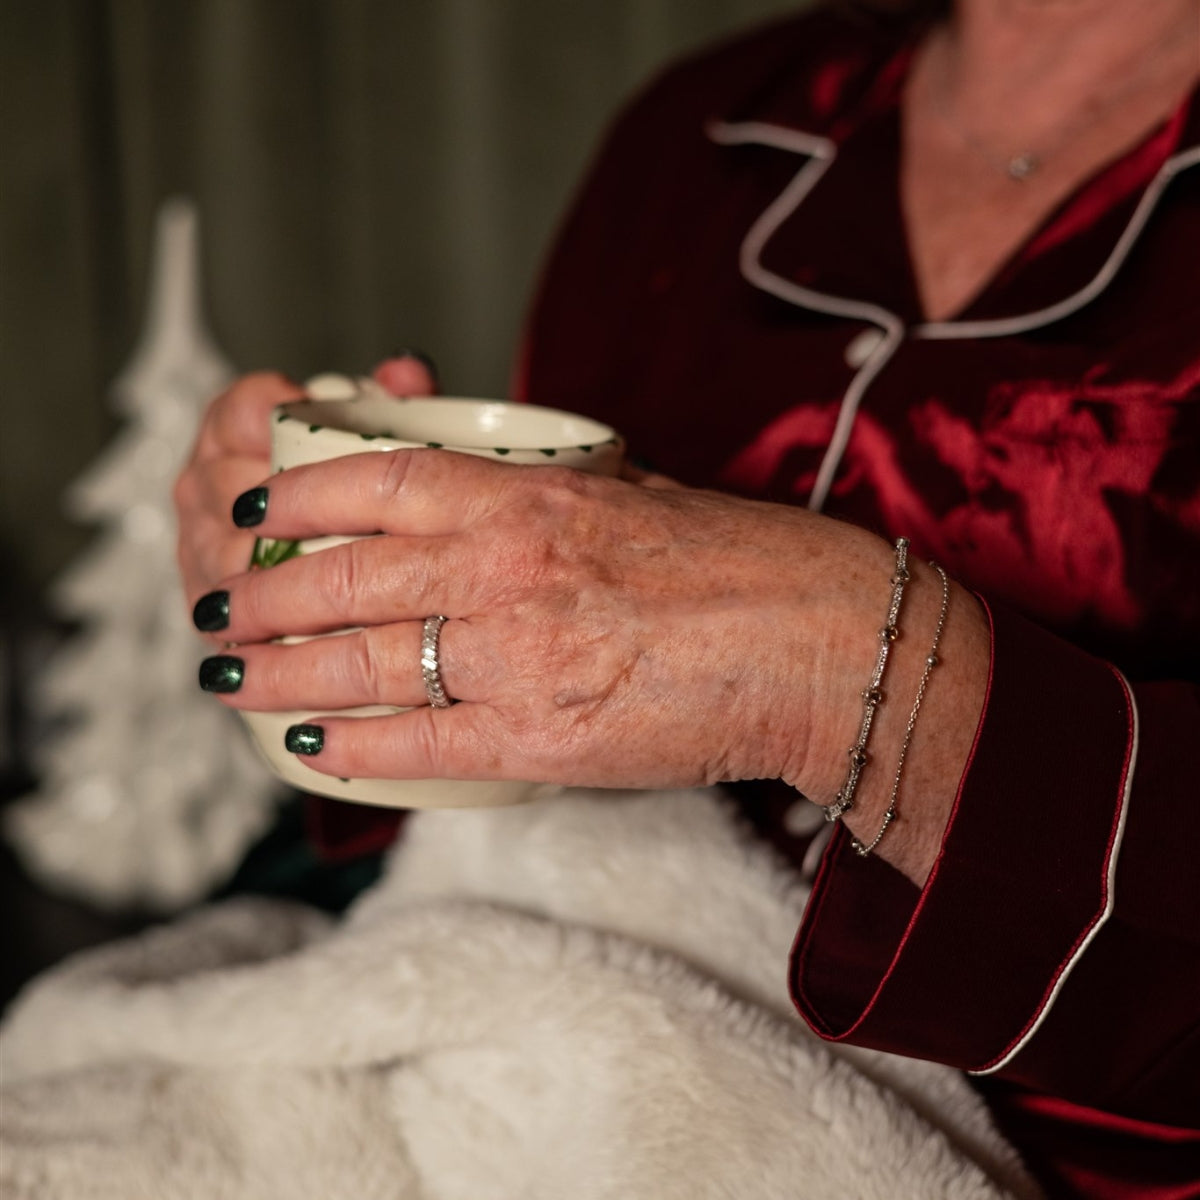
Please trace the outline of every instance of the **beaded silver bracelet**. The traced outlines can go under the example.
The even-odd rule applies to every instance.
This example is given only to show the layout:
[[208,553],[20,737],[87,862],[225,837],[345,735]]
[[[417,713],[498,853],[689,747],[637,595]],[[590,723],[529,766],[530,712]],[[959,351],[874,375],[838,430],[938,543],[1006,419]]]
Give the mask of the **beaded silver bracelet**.
[[852,848],[861,857],[869,856],[877,846],[896,817],[897,799],[904,767],[918,715],[932,671],[939,662],[938,651],[945,624],[949,599],[949,582],[946,572],[939,564],[931,562],[930,566],[938,573],[942,585],[941,608],[930,651],[926,657],[925,664],[900,749],[889,800],[880,828],[871,842],[865,843],[857,838],[852,839]]
[[850,761],[847,776],[833,803],[827,806],[824,814],[827,821],[836,821],[854,807],[854,797],[862,771],[868,761],[867,746],[876,710],[883,700],[882,684],[892,645],[898,634],[898,622],[905,587],[910,578],[907,562],[909,539],[901,537],[895,543],[895,568],[891,581],[892,591],[885,623],[879,634],[880,644],[874,669],[868,687],[861,693],[864,707],[858,737],[848,752]]

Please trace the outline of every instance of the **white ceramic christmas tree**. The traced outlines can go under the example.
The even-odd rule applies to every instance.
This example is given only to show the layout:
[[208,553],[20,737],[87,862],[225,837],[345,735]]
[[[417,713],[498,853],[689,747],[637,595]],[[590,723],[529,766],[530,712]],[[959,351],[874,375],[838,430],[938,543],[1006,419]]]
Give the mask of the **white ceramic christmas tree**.
[[31,871],[50,885],[108,907],[135,906],[167,911],[196,900],[228,874],[246,847],[270,822],[278,787],[252,752],[235,717],[196,687],[196,666],[204,651],[193,629],[175,571],[171,485],[189,450],[203,406],[232,378],[233,369],[205,330],[201,310],[197,218],[194,205],[179,199],[166,202],[158,214],[147,316],[140,344],[112,387],[113,405],[127,423],[100,458],[66,493],[71,515],[102,527],[89,549],[67,570],[54,588],[53,601],[64,615],[84,622],[83,630],[52,657],[33,699],[45,715],[69,719],[65,731],[49,738],[39,757],[40,789],[9,808],[4,829]]

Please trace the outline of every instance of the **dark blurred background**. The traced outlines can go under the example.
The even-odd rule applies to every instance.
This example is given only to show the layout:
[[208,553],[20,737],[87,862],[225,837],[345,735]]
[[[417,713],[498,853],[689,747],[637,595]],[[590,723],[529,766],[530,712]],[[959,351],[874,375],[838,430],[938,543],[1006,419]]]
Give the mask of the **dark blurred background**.
[[[798,5],[780,0],[146,0],[0,0],[0,802],[32,786],[27,680],[70,632],[46,607],[45,588],[90,536],[65,518],[59,497],[116,430],[105,391],[133,348],[142,321],[155,212],[172,194],[192,197],[199,206],[207,319],[221,349],[241,370],[273,365],[300,377],[321,369],[362,370],[396,347],[420,347],[437,359],[447,393],[504,394],[515,340],[541,252],[609,114],[660,63],[728,31]],[[10,936],[0,981],[0,1004],[21,979],[67,950],[130,928],[141,918],[105,916],[42,893],[0,848],[0,904]]]
[[0,0],[0,80],[4,113],[0,160],[1,498],[5,571],[38,588],[80,542],[58,517],[56,496],[111,431],[102,392],[131,350],[141,316],[153,213],[165,196],[193,196],[200,206],[209,315],[220,345],[240,369],[273,364],[301,375],[326,367],[361,368],[396,345],[421,345],[439,360],[449,392],[495,394],[505,388],[512,346],[540,254],[608,115],[662,61],[739,25],[797,6],[778,0],[194,0]]

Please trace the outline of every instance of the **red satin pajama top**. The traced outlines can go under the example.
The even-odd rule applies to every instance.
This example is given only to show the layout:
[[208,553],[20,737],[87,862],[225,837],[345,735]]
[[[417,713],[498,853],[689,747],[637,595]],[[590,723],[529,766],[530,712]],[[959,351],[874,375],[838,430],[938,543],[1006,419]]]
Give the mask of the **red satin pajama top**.
[[798,505],[823,492],[824,510],[911,543],[986,600],[994,644],[986,708],[943,846],[923,891],[882,862],[857,858],[840,828],[825,854],[789,969],[796,1007],[820,1036],[938,1060],[974,1073],[998,1120],[1054,1196],[1167,1197],[1200,1196],[1200,549],[1200,114],[1195,97],[1142,144],[1083,183],[953,321],[922,319],[899,210],[900,98],[913,32],[883,30],[821,12],[776,25],[672,69],[619,119],[559,235],[529,325],[518,389],[529,400],[596,415],[627,434],[633,454],[685,482]]

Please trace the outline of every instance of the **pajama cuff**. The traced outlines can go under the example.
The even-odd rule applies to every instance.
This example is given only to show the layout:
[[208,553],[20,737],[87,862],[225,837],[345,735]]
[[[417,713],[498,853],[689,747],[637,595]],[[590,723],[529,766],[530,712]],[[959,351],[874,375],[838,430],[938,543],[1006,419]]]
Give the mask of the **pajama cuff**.
[[1112,883],[1136,754],[1136,711],[1126,682],[1114,669],[1015,614],[986,604],[992,633],[991,667],[983,715],[939,853],[925,886],[919,890],[885,862],[855,855],[847,832],[839,826],[823,860],[792,954],[788,978],[797,1009],[820,1036],[978,1071],[998,1070],[1033,1038],[1066,980],[1111,912]]

